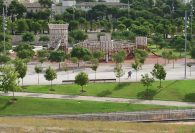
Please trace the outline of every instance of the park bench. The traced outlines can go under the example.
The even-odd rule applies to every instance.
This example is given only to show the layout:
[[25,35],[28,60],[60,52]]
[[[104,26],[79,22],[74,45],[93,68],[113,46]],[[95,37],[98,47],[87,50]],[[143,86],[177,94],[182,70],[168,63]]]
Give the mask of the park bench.
[[[106,82],[107,81],[112,82],[116,82],[116,79],[115,78],[112,78],[108,79],[90,79],[89,82],[97,82],[95,81],[100,82]],[[62,80],[62,83],[74,83],[75,80]]]

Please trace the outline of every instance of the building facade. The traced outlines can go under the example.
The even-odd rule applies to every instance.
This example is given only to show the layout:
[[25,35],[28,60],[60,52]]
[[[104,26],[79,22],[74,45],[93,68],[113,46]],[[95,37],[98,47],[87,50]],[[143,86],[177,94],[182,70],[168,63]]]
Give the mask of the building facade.
[[48,47],[51,49],[57,50],[57,49],[61,48],[65,50],[67,50],[68,46],[68,26],[70,25],[66,24],[49,24],[50,41],[50,43]]

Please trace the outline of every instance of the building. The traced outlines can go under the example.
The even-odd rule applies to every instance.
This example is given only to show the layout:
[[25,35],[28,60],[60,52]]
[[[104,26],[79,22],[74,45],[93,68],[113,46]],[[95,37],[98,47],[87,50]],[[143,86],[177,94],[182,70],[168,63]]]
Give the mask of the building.
[[140,47],[145,48],[147,45],[147,37],[137,36],[139,37],[136,37],[135,41],[136,47]]
[[122,9],[124,9],[128,8],[128,4],[115,2],[84,2],[76,4],[76,7],[82,9],[82,10],[86,10],[86,11],[91,9],[93,7],[99,5],[105,5],[109,7],[114,7]]
[[70,25],[66,24],[49,24],[49,29],[50,39],[50,43],[48,47],[51,49],[57,50],[57,49],[61,48],[65,50],[66,51],[68,47],[68,26]]
[[53,10],[55,14],[60,14],[64,13],[64,12],[67,8],[74,7],[75,7],[76,3],[76,1],[74,0],[61,0],[60,3],[56,4],[53,4],[52,7],[52,12]]
[[27,10],[27,12],[33,12],[34,13],[45,10],[47,8],[43,8],[40,4],[41,3],[36,2],[32,3],[26,2],[24,3],[23,3]]

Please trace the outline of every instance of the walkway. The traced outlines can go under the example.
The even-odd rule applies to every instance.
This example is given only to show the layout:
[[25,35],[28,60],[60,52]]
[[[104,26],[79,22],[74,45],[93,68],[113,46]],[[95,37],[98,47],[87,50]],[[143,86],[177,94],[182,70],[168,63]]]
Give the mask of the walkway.
[[[57,99],[61,99],[78,100],[94,101],[101,102],[106,102],[123,103],[140,104],[157,105],[171,106],[186,107],[195,107],[195,103],[187,102],[168,101],[152,100],[148,100],[134,99],[116,98],[104,97],[86,96],[68,95],[53,94],[35,93],[17,92],[15,92],[15,96],[18,97],[27,97],[40,98]],[[1,91],[0,96],[12,96],[12,94],[11,92],[7,93],[2,93]]]

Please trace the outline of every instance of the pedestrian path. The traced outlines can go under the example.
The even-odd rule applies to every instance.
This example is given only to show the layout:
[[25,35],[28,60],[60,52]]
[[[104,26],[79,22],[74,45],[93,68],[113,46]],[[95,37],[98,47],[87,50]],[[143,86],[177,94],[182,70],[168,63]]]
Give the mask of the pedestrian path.
[[[157,105],[171,106],[186,107],[195,107],[195,103],[190,102],[186,102],[170,101],[152,100],[133,99],[119,98],[103,97],[87,96],[69,95],[52,94],[36,93],[17,92],[16,92],[15,93],[14,95],[17,97],[25,97],[40,98],[57,99],[77,100],[93,101],[102,102],[107,102],[122,103],[139,104]],[[7,93],[2,93],[1,91],[0,96],[12,96],[13,94],[11,92]]]

